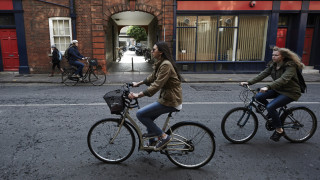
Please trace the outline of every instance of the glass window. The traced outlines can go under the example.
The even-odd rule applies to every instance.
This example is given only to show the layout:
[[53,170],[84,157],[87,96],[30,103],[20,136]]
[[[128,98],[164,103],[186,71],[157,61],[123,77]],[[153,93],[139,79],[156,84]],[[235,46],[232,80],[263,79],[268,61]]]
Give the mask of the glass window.
[[53,44],[55,44],[58,49],[63,53],[70,44],[72,39],[71,26],[71,18],[57,17],[53,18],[49,18],[50,39],[51,46]]
[[267,34],[268,16],[245,16],[177,16],[177,23],[176,46],[176,60],[179,61],[261,61],[264,59]]
[[176,51],[177,49],[176,56],[176,60],[179,61],[195,61],[195,55],[196,29],[194,28],[178,28],[177,31],[176,46],[177,44]]
[[198,18],[197,41],[197,58],[196,56],[197,61],[210,61],[215,60],[216,52],[216,42],[217,20],[217,16],[199,16]]
[[266,42],[267,32],[267,30],[268,16],[241,16],[241,19],[239,25],[238,45],[237,50],[237,59],[240,61],[261,61],[264,59]]
[[288,26],[288,18],[289,20],[288,15],[282,14],[280,16],[279,14],[278,26]]
[[4,26],[9,25],[15,25],[15,19],[13,14],[0,14],[0,25]]

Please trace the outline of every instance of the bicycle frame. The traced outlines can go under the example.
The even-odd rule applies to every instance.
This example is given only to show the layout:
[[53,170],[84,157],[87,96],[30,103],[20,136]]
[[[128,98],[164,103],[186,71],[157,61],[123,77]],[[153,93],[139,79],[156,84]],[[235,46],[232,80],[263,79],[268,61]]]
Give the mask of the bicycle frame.
[[[262,116],[265,121],[268,121],[268,117],[258,108],[256,104],[260,105],[261,107],[265,108],[265,105],[262,103],[256,100],[255,96],[256,94],[256,92],[248,87],[247,88],[254,94],[247,106],[246,104],[245,107],[247,108],[255,114],[256,113],[252,111],[254,110]],[[243,127],[247,122],[250,116],[250,112],[247,116],[243,124],[240,124],[241,121],[245,114],[245,112],[240,118],[238,121],[237,125],[240,125],[238,126]],[[287,106],[284,106],[279,108],[279,115],[281,119],[282,115],[282,114],[287,113]],[[295,122],[297,121],[291,116],[289,116],[292,121]],[[292,126],[287,126],[283,125],[283,128],[292,128]]]
[[[129,109],[131,108],[126,107],[122,115],[121,116],[121,121],[119,124],[119,128],[117,132],[115,134],[110,143],[116,138],[122,127],[124,123],[126,123],[135,131],[139,138],[139,150],[154,150],[154,147],[152,146],[144,146],[144,141],[152,138],[156,138],[157,136],[145,138],[142,137],[142,132],[140,128],[133,118],[129,115]],[[191,146],[183,141],[184,140],[186,141],[187,139],[177,134],[172,133],[170,125],[169,126],[170,118],[172,117],[172,113],[173,112],[169,113],[161,130],[165,132],[167,128],[170,131],[173,136],[173,140],[176,141],[181,142],[179,143],[172,144],[168,144],[168,147],[167,147],[162,150],[168,151],[169,150],[190,150]],[[172,148],[172,147],[178,145],[184,145],[187,147],[183,149]],[[127,118],[130,121],[126,121]],[[178,137],[182,139],[175,138]],[[171,148],[169,148],[170,145]]]

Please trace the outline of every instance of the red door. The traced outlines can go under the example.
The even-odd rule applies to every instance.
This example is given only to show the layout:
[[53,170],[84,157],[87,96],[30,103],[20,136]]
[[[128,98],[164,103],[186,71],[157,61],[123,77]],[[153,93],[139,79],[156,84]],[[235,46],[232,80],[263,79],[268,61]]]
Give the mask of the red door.
[[281,48],[285,48],[286,43],[287,29],[288,28],[278,28],[277,33],[277,35],[276,46]]
[[302,56],[302,61],[305,65],[309,65],[310,54],[311,50],[312,40],[314,29],[315,28],[307,28],[306,31],[304,43],[303,55]]
[[18,71],[19,67],[19,57],[18,52],[17,41],[16,30],[14,29],[0,29],[1,50],[2,54],[3,66],[4,71]]

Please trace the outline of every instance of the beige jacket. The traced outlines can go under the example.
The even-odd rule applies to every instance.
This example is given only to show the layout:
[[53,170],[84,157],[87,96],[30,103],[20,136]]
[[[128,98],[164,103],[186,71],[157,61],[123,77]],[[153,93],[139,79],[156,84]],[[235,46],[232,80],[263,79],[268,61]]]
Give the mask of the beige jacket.
[[171,63],[167,59],[156,63],[161,63],[158,69],[154,69],[153,73],[149,76],[142,82],[148,86],[149,86],[144,92],[143,90],[144,95],[151,97],[152,96],[160,90],[160,94],[158,100],[159,103],[166,106],[175,107],[179,106],[182,102],[182,93],[181,82],[178,77],[177,73],[175,72],[174,68]]

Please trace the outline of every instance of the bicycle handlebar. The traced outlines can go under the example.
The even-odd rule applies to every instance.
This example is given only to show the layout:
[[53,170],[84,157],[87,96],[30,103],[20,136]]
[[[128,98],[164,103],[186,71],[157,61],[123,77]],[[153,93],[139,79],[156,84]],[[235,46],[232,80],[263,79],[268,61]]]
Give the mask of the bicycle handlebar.
[[127,102],[127,107],[132,108],[136,108],[137,106],[139,110],[140,108],[139,103],[137,98],[133,99],[131,99],[127,96],[129,95],[131,91],[130,92],[130,87],[133,87],[133,83],[125,83],[124,86],[124,92],[125,98],[125,102]]

